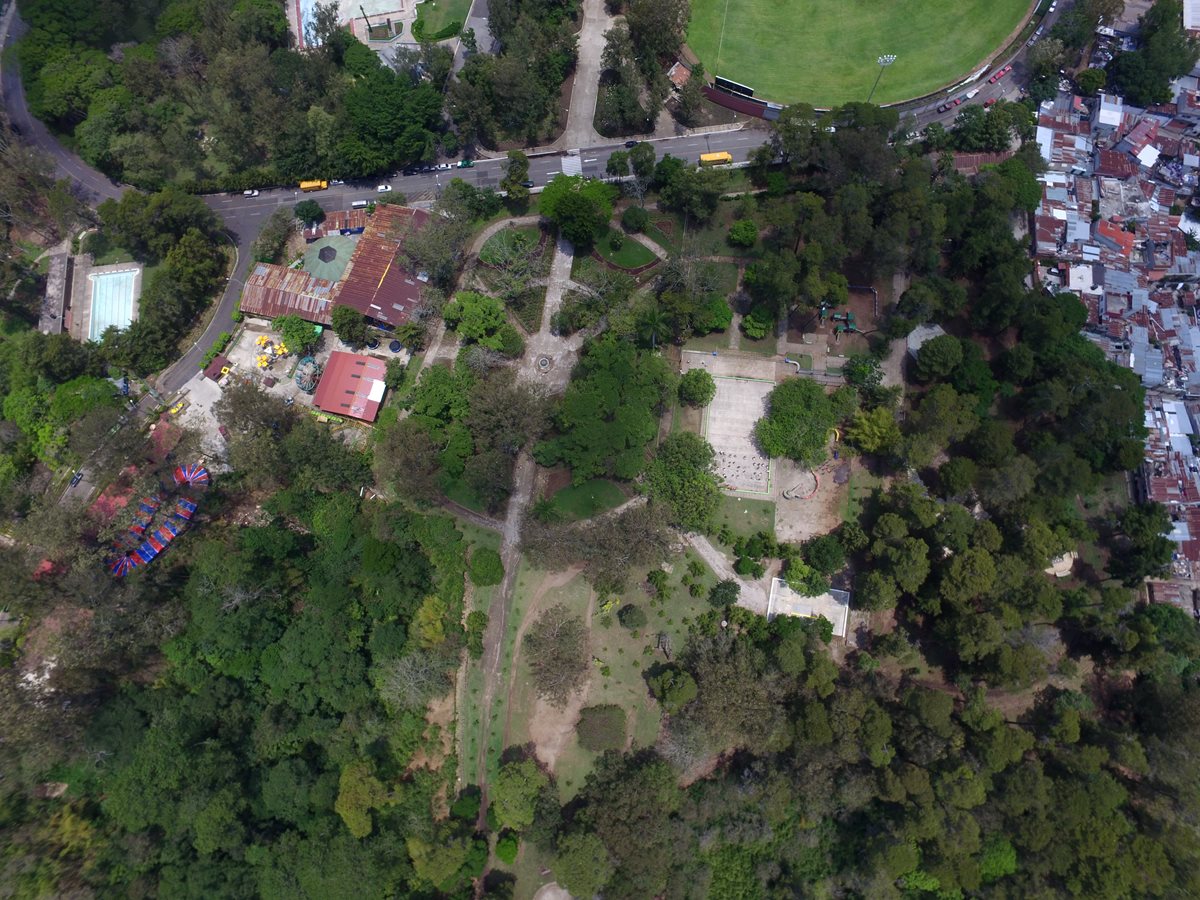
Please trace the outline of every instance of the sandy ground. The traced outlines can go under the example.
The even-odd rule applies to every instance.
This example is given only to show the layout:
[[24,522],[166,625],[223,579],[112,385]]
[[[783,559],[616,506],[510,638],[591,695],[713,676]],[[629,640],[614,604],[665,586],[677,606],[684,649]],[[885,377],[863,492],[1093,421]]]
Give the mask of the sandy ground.
[[805,473],[798,464],[790,460],[778,460],[775,527],[777,536],[782,541],[795,542],[826,533],[841,524],[848,488],[845,477],[848,473],[847,466],[856,464],[843,460],[831,460],[816,469],[818,487],[816,493],[806,499],[787,499],[785,492],[803,482]]
[[[528,731],[538,759],[551,771],[572,737],[581,710],[586,703],[591,681],[589,677],[583,688],[576,693],[564,707],[555,707],[538,697],[528,723]],[[536,588],[517,632],[508,688],[508,719],[505,726],[504,744],[508,746],[511,723],[513,695],[524,635],[542,609],[545,596],[549,591],[565,586],[579,574],[580,569],[575,567],[563,572],[551,573],[545,576]],[[585,621],[590,631],[596,593],[590,590]]]

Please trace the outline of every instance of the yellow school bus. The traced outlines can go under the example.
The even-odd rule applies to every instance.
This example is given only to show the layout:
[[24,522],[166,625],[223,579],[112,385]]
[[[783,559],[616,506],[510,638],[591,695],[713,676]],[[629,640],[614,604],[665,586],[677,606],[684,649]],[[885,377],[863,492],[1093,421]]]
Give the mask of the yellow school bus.
[[308,180],[299,182],[299,187],[301,191],[306,192],[320,191],[328,188],[328,181],[324,180]]
[[733,156],[728,152],[714,152],[712,153],[705,153],[700,155],[700,166],[728,165],[733,163]]

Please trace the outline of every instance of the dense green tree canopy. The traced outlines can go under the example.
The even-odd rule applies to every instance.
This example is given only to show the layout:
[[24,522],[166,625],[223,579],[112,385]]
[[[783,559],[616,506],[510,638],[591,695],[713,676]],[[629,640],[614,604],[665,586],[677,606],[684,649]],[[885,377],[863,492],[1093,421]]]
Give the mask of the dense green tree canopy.
[[808,379],[794,378],[785,381],[773,389],[768,397],[767,415],[756,423],[755,436],[761,448],[770,456],[790,458],[811,466],[824,460],[831,429],[853,411],[854,392],[847,388],[841,388],[828,395],[819,383]]
[[632,479],[640,474],[646,464],[646,447],[657,431],[656,413],[672,388],[671,374],[662,358],[611,337],[603,337],[586,346],[555,418],[557,433],[536,448],[537,458],[544,463],[563,462],[571,467],[573,479],[579,483],[603,474]]

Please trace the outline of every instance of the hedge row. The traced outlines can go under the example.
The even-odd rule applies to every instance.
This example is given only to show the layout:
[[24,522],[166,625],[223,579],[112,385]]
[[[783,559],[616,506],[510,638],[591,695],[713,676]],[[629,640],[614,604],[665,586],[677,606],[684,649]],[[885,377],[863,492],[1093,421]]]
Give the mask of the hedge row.
[[179,188],[187,193],[198,194],[206,194],[267,188],[279,185],[281,181],[279,174],[272,168],[264,167],[214,178],[188,180],[179,182]]
[[436,42],[454,37],[461,32],[463,25],[462,21],[453,21],[435,33],[429,34],[425,33],[423,20],[417,19],[412,26],[412,36],[418,42]]
[[230,332],[222,332],[215,343],[205,354],[200,364],[201,369],[206,368],[226,347],[232,338]]

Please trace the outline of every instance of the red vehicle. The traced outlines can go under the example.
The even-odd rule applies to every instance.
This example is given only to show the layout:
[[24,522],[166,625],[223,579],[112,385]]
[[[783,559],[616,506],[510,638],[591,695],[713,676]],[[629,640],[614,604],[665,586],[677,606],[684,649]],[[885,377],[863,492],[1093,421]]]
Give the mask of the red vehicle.
[[990,98],[983,103],[984,108],[989,108],[997,102],[997,98]]
[[1007,65],[994,73],[989,79],[989,83],[996,83],[1004,78],[1012,69],[1012,65]]

